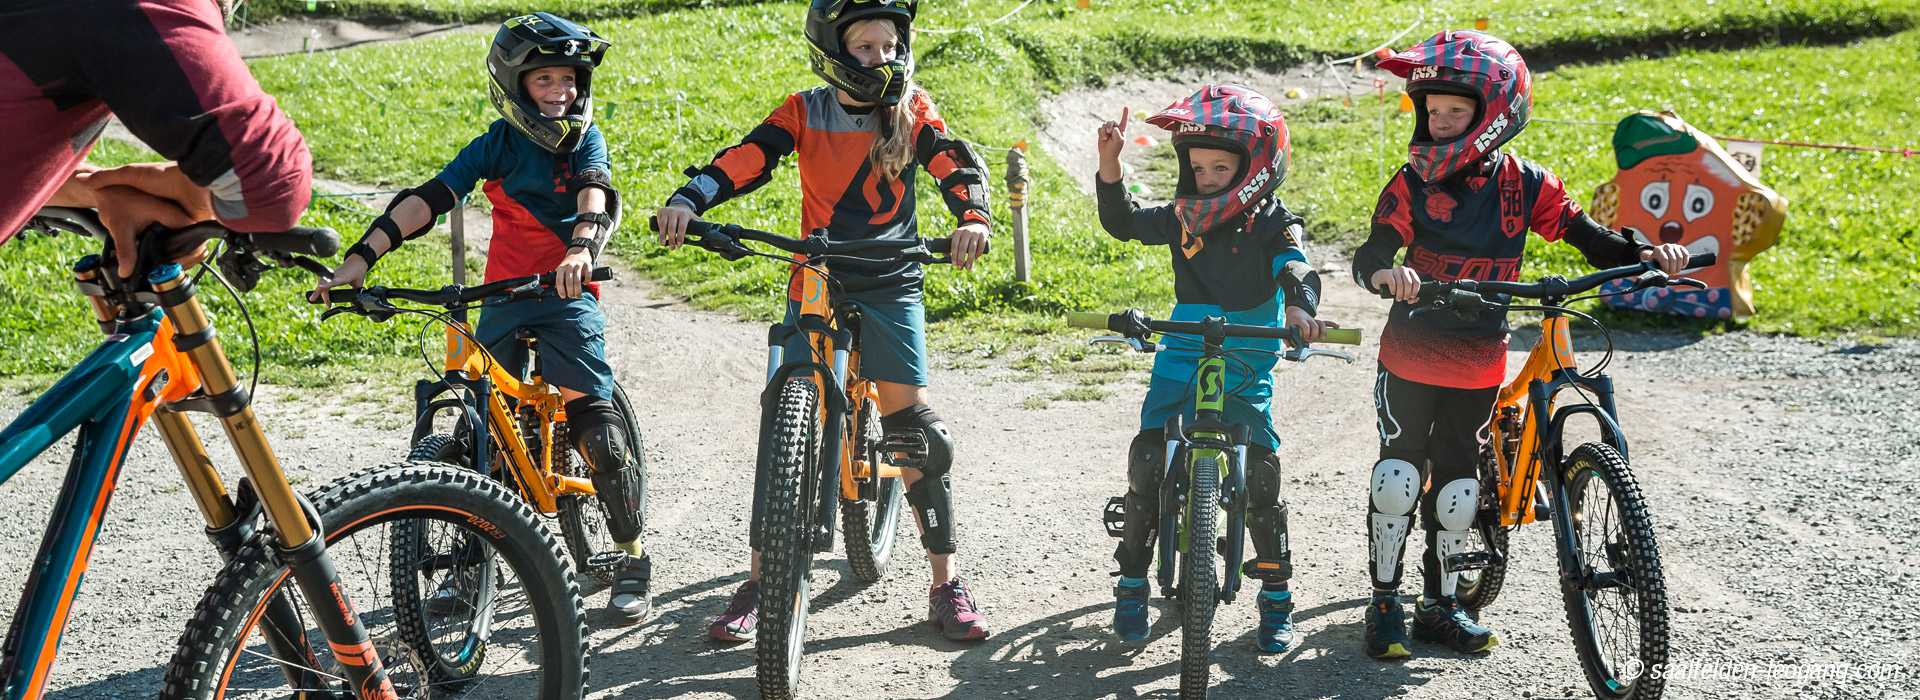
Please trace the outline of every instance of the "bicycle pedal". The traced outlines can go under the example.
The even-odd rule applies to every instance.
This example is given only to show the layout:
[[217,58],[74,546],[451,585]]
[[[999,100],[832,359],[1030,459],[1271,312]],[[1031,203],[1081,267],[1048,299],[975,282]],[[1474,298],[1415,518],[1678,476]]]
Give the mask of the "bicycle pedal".
[[1126,515],[1125,496],[1110,497],[1102,513],[1103,525],[1108,535],[1115,538],[1120,538],[1124,536],[1124,530]]
[[587,565],[591,571],[611,571],[625,564],[626,559],[629,555],[622,551],[613,550],[611,551],[597,552],[587,558]]
[[888,462],[901,467],[922,468],[928,452],[928,447],[924,434],[917,430],[909,432],[889,433],[883,436],[878,450],[886,457]]
[[1446,570],[1450,572],[1457,572],[1484,569],[1493,564],[1493,555],[1489,552],[1482,551],[1455,554],[1448,557],[1446,563]]

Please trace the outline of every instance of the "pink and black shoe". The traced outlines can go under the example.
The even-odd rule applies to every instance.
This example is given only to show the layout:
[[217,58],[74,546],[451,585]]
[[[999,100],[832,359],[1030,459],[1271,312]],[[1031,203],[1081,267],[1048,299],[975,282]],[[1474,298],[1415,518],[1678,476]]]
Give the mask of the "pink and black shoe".
[[974,641],[987,639],[989,630],[976,602],[961,580],[956,577],[946,583],[935,587],[930,592],[929,623],[938,626],[946,639],[958,641]]
[[725,611],[711,623],[708,632],[712,639],[724,642],[745,642],[754,640],[757,631],[759,596],[757,581],[749,579],[742,584],[733,595]]

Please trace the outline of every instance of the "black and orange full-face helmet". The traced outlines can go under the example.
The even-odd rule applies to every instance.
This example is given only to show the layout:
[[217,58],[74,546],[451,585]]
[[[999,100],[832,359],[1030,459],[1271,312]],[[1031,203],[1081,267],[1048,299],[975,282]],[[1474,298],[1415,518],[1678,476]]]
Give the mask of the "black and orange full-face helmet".
[[[591,123],[592,113],[592,73],[603,59],[610,43],[585,27],[545,12],[538,12],[506,20],[497,31],[486,59],[489,78],[489,93],[492,104],[514,129],[545,149],[556,154],[570,153],[577,148]],[[577,98],[560,117],[546,117],[523,91],[522,77],[532,70],[554,66],[574,67],[576,73]]]
[[[904,97],[914,66],[911,44],[911,25],[917,10],[918,0],[812,0],[808,10],[805,23],[805,34],[809,44],[809,57],[812,70],[831,85],[858,101],[890,106],[898,104]],[[844,43],[844,32],[851,23],[869,19],[887,19],[895,23],[899,39],[898,53],[895,59],[879,66],[867,67],[847,50]]]

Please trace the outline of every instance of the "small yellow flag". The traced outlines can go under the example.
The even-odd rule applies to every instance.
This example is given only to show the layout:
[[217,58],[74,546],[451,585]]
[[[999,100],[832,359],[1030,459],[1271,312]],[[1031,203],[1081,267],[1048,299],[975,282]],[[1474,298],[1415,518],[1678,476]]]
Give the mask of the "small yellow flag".
[[1475,29],[1484,31],[1484,30],[1488,29],[1490,23],[1488,17],[1480,17],[1475,19],[1474,24]]
[[1414,104],[1410,96],[1404,92],[1400,94],[1399,107],[1399,112],[1406,113],[1411,113],[1414,108]]
[[1089,9],[1091,4],[1091,0],[1077,0],[1076,5],[1078,9]]

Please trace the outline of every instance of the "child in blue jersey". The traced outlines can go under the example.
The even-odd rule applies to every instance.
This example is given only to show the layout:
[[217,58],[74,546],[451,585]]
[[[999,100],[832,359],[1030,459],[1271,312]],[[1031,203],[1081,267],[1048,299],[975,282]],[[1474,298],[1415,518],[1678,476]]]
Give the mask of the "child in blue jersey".
[[[1290,148],[1288,130],[1278,109],[1260,93],[1238,85],[1207,85],[1147,121],[1170,131],[1181,169],[1173,204],[1159,207],[1139,208],[1125,190],[1119,161],[1129,112],[1099,130],[1100,167],[1096,189],[1101,224],[1113,238],[1169,247],[1175,282],[1174,320],[1193,321],[1223,315],[1230,323],[1298,327],[1307,342],[1318,340],[1328,325],[1315,320],[1320,282],[1297,242],[1301,219],[1284,208],[1272,193],[1285,178]],[[1256,555],[1245,571],[1263,580],[1255,644],[1268,654],[1284,651],[1293,643],[1290,551],[1287,540],[1286,507],[1279,497],[1278,439],[1270,417],[1272,355],[1245,355],[1246,365],[1229,363],[1227,384],[1242,388],[1226,401],[1227,419],[1250,428],[1247,473],[1250,501],[1247,520]],[[1146,579],[1166,447],[1162,426],[1175,413],[1193,419],[1191,381],[1202,353],[1193,344],[1174,341],[1156,355],[1150,387],[1141,410],[1141,428],[1129,450],[1125,530],[1115,555],[1120,568],[1114,622],[1117,635],[1128,642],[1143,639],[1148,632]],[[1230,338],[1227,346],[1279,350],[1279,341]]]
[[358,286],[373,261],[405,240],[425,234],[437,216],[450,211],[480,180],[493,209],[493,229],[485,275],[486,282],[554,271],[555,295],[484,307],[474,335],[513,372],[526,360],[516,352],[515,331],[529,328],[539,339],[543,379],[561,390],[574,446],[593,469],[592,482],[608,513],[611,538],[628,555],[616,571],[608,608],[633,623],[649,612],[650,559],[643,550],[644,465],[636,446],[626,444],[622,419],[613,401],[613,373],[604,355],[604,319],[597,302],[598,286],[588,277],[615,224],[608,211],[618,211],[604,137],[591,120],[591,78],[609,43],[586,28],[544,12],[508,19],[497,33],[487,58],[492,103],[503,116],[465,147],[433,180],[398,195],[317,291],[344,284]]

